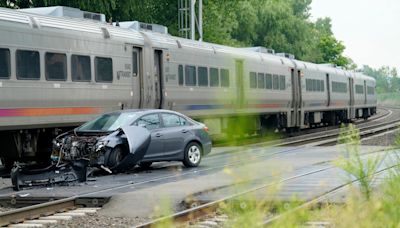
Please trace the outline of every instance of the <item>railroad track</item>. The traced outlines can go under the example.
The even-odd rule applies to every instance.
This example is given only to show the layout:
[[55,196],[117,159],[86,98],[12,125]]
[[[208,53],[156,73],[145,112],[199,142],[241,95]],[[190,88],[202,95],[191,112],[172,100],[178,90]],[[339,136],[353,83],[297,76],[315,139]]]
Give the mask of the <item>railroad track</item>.
[[[220,207],[220,205],[225,205],[236,199],[243,199],[247,195],[255,192],[278,184],[278,185],[297,179],[316,174],[335,168],[333,165],[313,170],[281,180],[273,184],[269,183],[258,186],[214,201],[205,203],[176,213],[171,215],[167,216],[136,226],[138,228],[145,228],[156,227],[165,224],[172,224],[176,227],[186,227],[190,224],[200,224],[200,226],[207,227],[207,224],[215,224],[215,220],[219,221],[221,217],[225,217],[222,221],[227,221],[229,218],[225,215],[217,215]],[[359,181],[359,179],[353,179],[342,184],[308,200],[299,206],[283,214],[278,214],[271,216],[267,216],[262,225],[268,225],[278,220],[287,213],[293,213],[301,209],[314,206],[327,200],[331,197],[353,184]],[[395,164],[381,169],[375,172],[374,175],[381,174],[399,165]],[[372,152],[361,155],[363,156],[367,156],[378,152]],[[216,226],[210,225],[211,228]]]
[[[300,146],[304,145],[311,146],[329,146],[337,144],[337,140],[340,133],[339,130],[335,132],[327,132],[310,135],[311,136],[305,139],[296,140],[292,140],[288,142],[285,142],[274,145],[275,146]],[[359,129],[360,137],[364,139],[377,134],[388,132],[399,128],[399,123],[396,121],[392,122],[386,123],[380,123],[368,126],[357,128]],[[343,132],[346,133],[346,131]]]
[[[280,219],[285,215],[287,214],[294,213],[302,209],[312,208],[314,206],[322,203],[327,201],[328,200],[341,192],[351,185],[360,181],[360,179],[354,179],[336,187],[336,188],[330,190],[305,202],[299,206],[282,214],[278,214],[265,219],[262,225],[268,225]],[[377,171],[373,174],[375,176],[381,174],[399,166],[400,165],[396,164],[388,167],[386,167]]]
[[[288,134],[284,133],[283,135],[279,136],[279,134],[274,136],[283,137],[269,142],[267,144],[276,144],[281,141],[290,140],[296,140],[308,137],[308,136],[320,134],[318,133],[323,132],[333,132],[338,131],[338,126],[326,126],[324,127],[319,127],[307,129],[304,129],[299,132],[291,133],[293,134]],[[216,142],[214,146],[224,146],[232,144],[243,145],[249,145],[266,144],[258,141],[263,140],[263,138],[259,136],[253,136],[242,139],[240,138],[228,141],[229,142]],[[393,111],[388,108],[384,107],[380,107],[379,110],[384,110],[382,114],[376,115],[372,117],[367,120],[354,120],[353,124],[358,126],[362,126],[370,124],[387,118],[393,115]]]
[[[198,173],[201,172],[206,172],[231,166],[242,165],[241,160],[236,162],[233,162],[220,166],[208,168],[192,170],[178,174],[164,176],[132,184],[124,184],[111,188],[105,189],[90,193],[83,194],[72,198],[61,199],[22,208],[6,212],[0,213],[0,225],[4,226],[5,225],[14,223],[46,214],[50,214],[68,210],[79,207],[82,204],[76,204],[77,200],[97,193],[111,191],[119,189],[131,187],[135,185],[139,185],[152,182],[171,180],[187,175],[191,175],[194,172]],[[366,127],[360,132],[365,132],[365,135],[378,131],[375,129],[379,128],[379,132],[384,130],[397,128],[397,125],[384,123]],[[300,148],[292,148],[290,149],[286,149],[271,153],[260,153],[254,156],[254,158],[269,158],[278,156],[286,153],[297,152]],[[306,146],[308,145],[315,144],[315,139],[305,140],[301,139],[302,143],[300,145]],[[295,143],[301,143],[292,141],[293,142],[281,143],[273,146],[284,146],[295,145]],[[253,145],[249,148],[261,148],[265,147],[265,143]],[[334,133],[329,133],[330,139],[333,143],[335,135]],[[200,210],[201,211],[195,213],[205,214],[204,210]],[[327,136],[321,136],[320,140],[324,137],[329,137]],[[181,212],[184,214],[188,212]],[[314,137],[312,134],[310,137]],[[336,133],[337,138],[338,133]]]

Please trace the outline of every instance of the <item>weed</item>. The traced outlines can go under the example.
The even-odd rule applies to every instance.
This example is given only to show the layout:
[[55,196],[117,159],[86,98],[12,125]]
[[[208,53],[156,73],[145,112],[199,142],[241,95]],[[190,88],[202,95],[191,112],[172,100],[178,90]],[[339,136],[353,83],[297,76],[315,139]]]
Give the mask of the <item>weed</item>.
[[345,144],[345,154],[342,158],[335,162],[336,165],[343,170],[349,175],[350,181],[357,179],[359,183],[361,193],[364,195],[365,199],[369,200],[371,196],[372,192],[372,184],[375,176],[374,175],[382,161],[384,157],[379,155],[372,155],[362,158],[362,154],[360,150],[360,140],[359,131],[354,125],[350,124],[348,127],[342,126],[338,141],[343,144]]

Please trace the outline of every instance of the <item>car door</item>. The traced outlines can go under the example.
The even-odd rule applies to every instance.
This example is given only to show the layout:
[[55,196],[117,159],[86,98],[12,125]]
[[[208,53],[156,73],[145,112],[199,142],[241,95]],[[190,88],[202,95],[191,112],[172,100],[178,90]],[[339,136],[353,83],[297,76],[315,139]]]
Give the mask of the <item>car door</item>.
[[158,113],[155,113],[151,114],[145,115],[141,117],[136,121],[135,121],[134,125],[144,127],[150,131],[151,137],[151,141],[148,149],[144,157],[144,159],[150,158],[154,158],[163,156],[163,147],[164,142],[163,141],[163,137],[160,118]]
[[169,157],[180,157],[183,155],[183,151],[185,146],[185,142],[187,142],[191,135],[191,133],[189,130],[185,119],[177,115],[170,113],[161,113],[161,117],[163,125],[163,130],[162,130],[164,145],[164,156]]

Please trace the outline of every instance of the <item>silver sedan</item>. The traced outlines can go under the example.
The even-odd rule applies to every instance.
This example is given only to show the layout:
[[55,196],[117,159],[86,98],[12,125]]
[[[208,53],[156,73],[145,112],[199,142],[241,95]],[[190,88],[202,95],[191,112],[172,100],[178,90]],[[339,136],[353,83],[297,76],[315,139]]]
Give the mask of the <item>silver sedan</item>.
[[104,114],[93,120],[88,122],[77,128],[72,132],[61,135],[54,140],[53,155],[59,155],[65,161],[69,161],[85,159],[89,161],[90,166],[97,167],[114,172],[126,170],[131,168],[137,164],[144,168],[148,168],[153,162],[166,161],[182,161],[185,166],[190,167],[195,167],[200,164],[202,157],[210,153],[212,145],[208,132],[208,128],[203,124],[193,120],[185,115],[172,111],[155,109],[153,110],[125,110]]

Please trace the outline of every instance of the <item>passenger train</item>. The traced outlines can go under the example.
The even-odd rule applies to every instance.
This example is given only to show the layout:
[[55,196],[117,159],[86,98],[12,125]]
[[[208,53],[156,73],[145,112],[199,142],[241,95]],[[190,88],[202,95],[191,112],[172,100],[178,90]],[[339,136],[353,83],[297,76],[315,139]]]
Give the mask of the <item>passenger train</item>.
[[328,65],[321,65],[297,60],[286,54],[276,54],[266,48],[236,48],[171,36],[163,26],[133,22],[122,22],[113,25],[106,23],[103,15],[66,7],[49,7],[19,10],[0,8],[0,155],[8,166],[16,159],[42,159],[50,154],[51,139],[61,131],[78,125],[104,112],[122,109],[164,108],[181,112],[209,125],[211,134],[224,134],[234,127],[238,117],[246,118],[250,131],[260,131],[267,128],[278,129],[299,129],[321,124],[336,124],[358,118],[366,119],[376,113],[375,79]]

